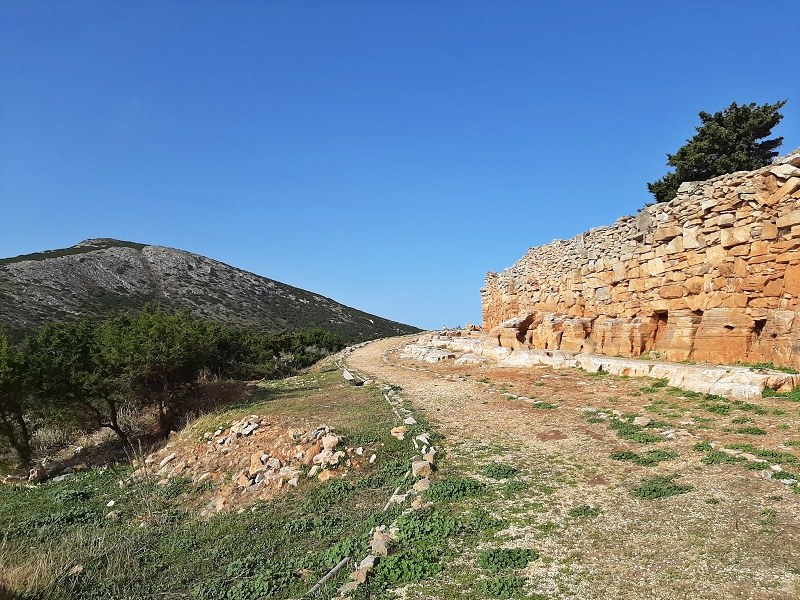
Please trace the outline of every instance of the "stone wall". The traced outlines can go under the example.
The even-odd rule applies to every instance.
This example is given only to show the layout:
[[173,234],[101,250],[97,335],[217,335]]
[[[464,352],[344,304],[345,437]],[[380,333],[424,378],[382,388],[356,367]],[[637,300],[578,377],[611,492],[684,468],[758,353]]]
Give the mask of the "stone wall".
[[743,362],[771,362],[777,365],[800,367],[800,149],[768,166],[754,172],[737,172],[702,182],[684,183],[673,201],[646,207],[634,217],[621,217],[614,225],[593,229],[570,240],[558,240],[529,250],[523,258],[502,273],[488,273],[482,293],[484,330],[491,330],[501,345],[513,348],[544,348],[622,356],[639,356],[646,353],[672,361]]

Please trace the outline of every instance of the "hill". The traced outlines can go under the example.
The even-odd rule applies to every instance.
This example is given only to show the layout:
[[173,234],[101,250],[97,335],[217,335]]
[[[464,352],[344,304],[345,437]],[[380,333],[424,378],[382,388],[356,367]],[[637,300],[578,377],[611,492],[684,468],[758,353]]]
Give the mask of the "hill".
[[329,298],[257,275],[193,253],[159,246],[103,238],[86,240],[72,247],[0,259],[0,326],[12,335],[24,334],[47,322],[65,321],[127,309],[136,309],[148,303],[156,303],[171,309],[187,309],[197,316],[237,325],[250,326],[267,331],[319,327],[333,331],[350,342],[415,332],[417,328],[392,321],[345,306]]

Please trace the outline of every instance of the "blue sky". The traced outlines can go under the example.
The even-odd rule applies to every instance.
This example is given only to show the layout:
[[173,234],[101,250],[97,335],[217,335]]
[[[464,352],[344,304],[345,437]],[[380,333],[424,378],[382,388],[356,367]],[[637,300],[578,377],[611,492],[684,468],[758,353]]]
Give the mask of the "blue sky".
[[693,134],[699,110],[714,112],[733,102],[771,102],[788,98],[783,121],[773,133],[784,136],[784,153],[800,146],[800,80],[796,74],[800,43],[795,2],[652,2],[169,2],[5,2],[0,5],[0,257],[67,246],[89,237],[110,237],[182,248],[315,292],[369,312],[428,328],[480,321],[480,289],[486,271],[506,269],[530,247],[614,221],[651,201],[644,185],[666,172],[665,157]]

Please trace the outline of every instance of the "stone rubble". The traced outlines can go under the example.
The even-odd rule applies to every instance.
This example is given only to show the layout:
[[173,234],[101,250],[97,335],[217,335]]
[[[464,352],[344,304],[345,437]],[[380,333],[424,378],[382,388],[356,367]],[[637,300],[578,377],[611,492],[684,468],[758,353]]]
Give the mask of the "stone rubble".
[[189,477],[195,485],[214,481],[214,497],[207,501],[201,514],[208,514],[269,498],[290,487],[299,487],[301,480],[314,478],[325,481],[333,477],[346,476],[347,470],[376,461],[377,455],[373,453],[368,460],[364,455],[364,448],[349,448],[343,438],[325,424],[308,431],[299,430],[272,423],[265,417],[256,414],[232,421],[229,426],[205,432],[201,442],[193,441],[188,433],[171,440],[162,448],[146,457],[142,462],[134,461],[133,478],[154,477],[160,485],[165,485],[173,476]]

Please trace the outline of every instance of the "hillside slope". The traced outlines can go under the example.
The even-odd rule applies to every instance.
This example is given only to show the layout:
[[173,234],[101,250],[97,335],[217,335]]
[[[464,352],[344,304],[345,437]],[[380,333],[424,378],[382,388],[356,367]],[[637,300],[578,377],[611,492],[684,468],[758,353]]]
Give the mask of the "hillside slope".
[[175,249],[109,239],[92,239],[68,248],[0,260],[0,327],[12,334],[22,334],[50,321],[64,321],[157,303],[173,309],[187,309],[199,316],[232,324],[252,326],[264,330],[296,329],[306,327],[323,327],[339,334],[348,340],[361,340],[414,332],[418,329],[345,306],[328,298],[251,273],[199,255]]

